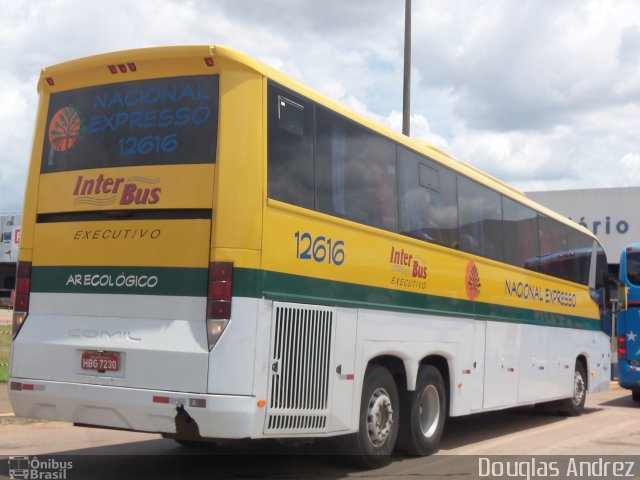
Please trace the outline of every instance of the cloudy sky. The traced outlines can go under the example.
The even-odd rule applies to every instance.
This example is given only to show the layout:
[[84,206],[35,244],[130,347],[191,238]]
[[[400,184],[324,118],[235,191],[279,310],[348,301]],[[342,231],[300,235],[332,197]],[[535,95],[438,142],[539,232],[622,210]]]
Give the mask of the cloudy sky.
[[[413,0],[412,136],[424,138],[456,156],[524,190],[640,186],[640,2],[636,0]],[[393,128],[401,131],[404,0],[0,0],[0,212],[21,212],[37,102],[36,86],[40,68],[73,58],[109,51],[160,45],[210,43],[231,46],[281,70],[325,94]]]

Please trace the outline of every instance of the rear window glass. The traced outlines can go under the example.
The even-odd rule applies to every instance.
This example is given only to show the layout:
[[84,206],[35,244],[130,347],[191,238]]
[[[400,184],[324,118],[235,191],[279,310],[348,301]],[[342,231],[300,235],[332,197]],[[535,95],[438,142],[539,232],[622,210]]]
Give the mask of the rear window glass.
[[218,76],[205,75],[135,81],[91,87],[56,93],[51,96],[47,119],[41,167],[41,173],[124,166],[214,163],[217,139],[218,107]]

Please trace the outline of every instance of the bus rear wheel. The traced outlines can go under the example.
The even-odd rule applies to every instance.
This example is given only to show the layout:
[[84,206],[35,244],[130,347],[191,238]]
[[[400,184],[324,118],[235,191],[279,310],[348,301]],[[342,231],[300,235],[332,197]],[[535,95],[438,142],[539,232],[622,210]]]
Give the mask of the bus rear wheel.
[[632,400],[636,402],[640,402],[640,390],[633,390],[632,393]]
[[337,438],[339,452],[345,454],[344,460],[351,465],[364,468],[375,468],[387,464],[394,449],[398,433],[399,398],[397,388],[393,377],[386,368],[376,365],[372,365],[367,368],[363,384],[359,422],[359,430],[356,434],[344,436]]
[[415,392],[407,392],[402,402],[400,431],[398,441],[398,450],[409,455],[423,456],[433,453],[437,450],[443,432],[446,416],[446,393],[444,381],[438,369],[430,365],[426,365],[421,368],[418,375]]
[[560,412],[565,415],[570,416],[578,416],[583,412],[587,394],[587,380],[585,367],[581,362],[577,362],[576,365],[574,375],[573,396],[560,402]]

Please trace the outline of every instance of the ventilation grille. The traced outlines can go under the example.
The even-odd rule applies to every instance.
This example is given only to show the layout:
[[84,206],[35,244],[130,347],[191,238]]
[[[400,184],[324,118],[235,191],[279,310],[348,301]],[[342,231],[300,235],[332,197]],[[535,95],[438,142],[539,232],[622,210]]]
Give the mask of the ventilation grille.
[[303,307],[290,305],[274,304],[274,321],[272,333],[270,386],[265,433],[309,433],[326,431],[329,406],[329,381],[334,311],[328,309]]

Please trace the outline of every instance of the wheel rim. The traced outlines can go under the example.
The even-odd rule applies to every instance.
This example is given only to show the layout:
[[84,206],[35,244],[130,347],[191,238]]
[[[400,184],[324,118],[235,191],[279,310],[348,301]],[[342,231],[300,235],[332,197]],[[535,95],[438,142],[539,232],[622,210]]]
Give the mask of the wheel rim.
[[421,430],[424,437],[429,438],[433,436],[438,427],[440,412],[440,403],[438,389],[433,385],[429,385],[423,390],[419,405],[419,421]]
[[385,443],[390,434],[393,421],[393,408],[389,394],[384,388],[377,388],[374,392],[369,400],[367,414],[367,426],[369,439],[375,447],[380,447]]
[[584,400],[585,397],[586,387],[584,379],[580,372],[576,371],[574,375],[574,393],[572,401],[575,406],[580,406]]

